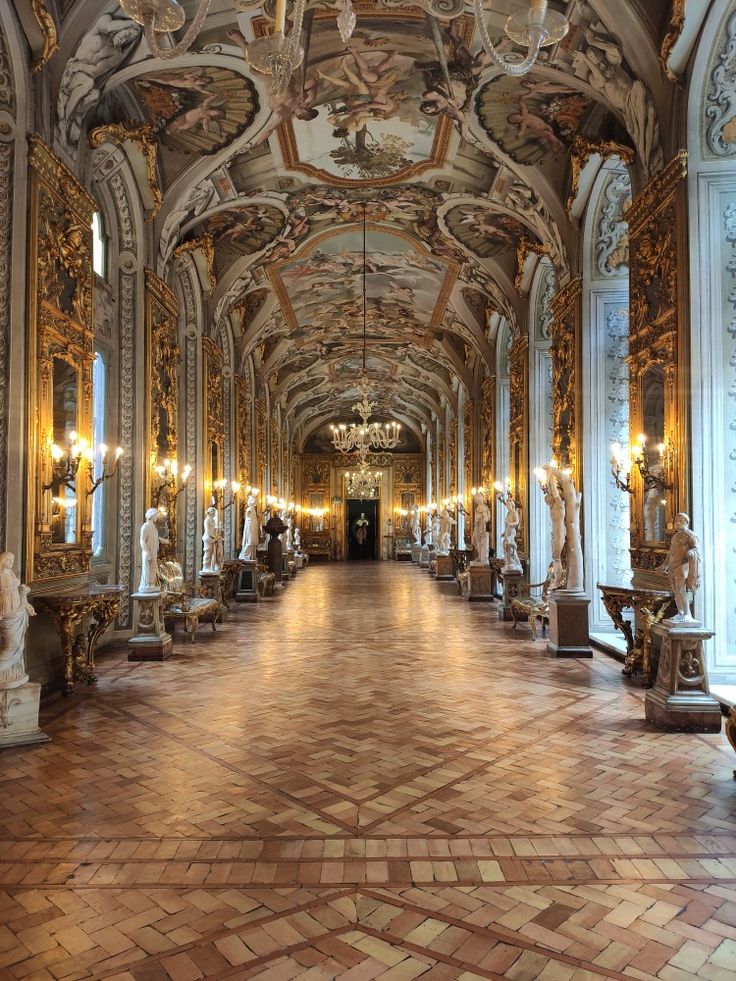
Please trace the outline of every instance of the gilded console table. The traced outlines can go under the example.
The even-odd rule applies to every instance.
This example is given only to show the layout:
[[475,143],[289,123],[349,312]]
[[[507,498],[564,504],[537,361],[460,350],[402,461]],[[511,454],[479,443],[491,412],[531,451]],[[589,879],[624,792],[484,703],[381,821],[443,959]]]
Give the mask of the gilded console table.
[[[651,628],[669,614],[676,612],[673,593],[669,591],[632,586],[615,586],[598,583],[597,588],[601,591],[604,607],[616,626],[625,636],[627,651],[622,673],[627,677],[631,677],[639,673],[643,674],[645,687],[651,687],[653,682],[651,659]],[[631,609],[635,615],[633,623],[622,616],[625,609]]]
[[46,612],[55,623],[60,640],[64,657],[64,696],[73,694],[75,681],[84,681],[88,684],[96,683],[95,664],[95,652],[99,640],[118,614],[123,587],[115,585],[88,584],[63,592],[33,595],[32,600],[38,611]]

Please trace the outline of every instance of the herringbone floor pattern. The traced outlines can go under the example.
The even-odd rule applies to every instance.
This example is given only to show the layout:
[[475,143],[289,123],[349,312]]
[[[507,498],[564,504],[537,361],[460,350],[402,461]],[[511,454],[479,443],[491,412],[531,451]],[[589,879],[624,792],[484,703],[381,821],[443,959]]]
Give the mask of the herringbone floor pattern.
[[257,978],[261,981],[394,981],[490,978],[555,981],[613,978],[731,981],[736,977],[736,797],[731,750],[722,738],[661,734],[644,723],[642,688],[622,680],[618,664],[601,655],[590,661],[555,662],[523,633],[497,621],[491,606],[468,604],[412,566],[381,564],[312,566],[273,600],[234,610],[220,632],[177,647],[164,664],[128,664],[122,651],[100,659],[99,686],[44,705],[42,724],[53,743],[0,755],[0,979],[103,978],[138,981]]

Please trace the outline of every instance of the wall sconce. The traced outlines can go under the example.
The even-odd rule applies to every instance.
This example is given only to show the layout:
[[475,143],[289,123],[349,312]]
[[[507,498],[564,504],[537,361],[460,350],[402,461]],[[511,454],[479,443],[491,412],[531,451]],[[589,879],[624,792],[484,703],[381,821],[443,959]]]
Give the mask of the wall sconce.
[[160,503],[164,490],[168,491],[170,496],[177,497],[182,493],[186,486],[192,471],[191,465],[186,465],[179,476],[178,461],[166,458],[162,463],[153,468],[159,480],[159,484],[152,492],[153,504],[161,510]]
[[[656,446],[660,462],[650,465],[648,458],[647,447],[648,437],[642,433],[638,437],[630,452],[631,464],[636,466],[643,481],[645,492],[657,488],[662,492],[673,489],[673,484],[665,476],[669,469],[673,454],[672,444],[661,443]],[[619,442],[611,445],[611,472],[616,487],[623,492],[634,493],[631,483],[631,468],[626,466],[626,456]]]
[[101,484],[117,474],[120,459],[124,451],[120,446],[116,448],[114,460],[109,471],[105,469],[108,451],[106,444],[100,444],[99,451],[102,464],[102,474],[97,478],[92,478],[92,469],[95,452],[86,439],[79,437],[74,430],[69,435],[65,450],[56,443],[51,443],[52,476],[50,481],[42,485],[43,490],[50,490],[54,492],[53,501],[60,507],[70,508],[76,505],[76,499],[72,505],[70,498],[62,498],[59,494],[60,487],[64,486],[73,494],[77,493],[77,480],[83,461],[87,464],[89,471],[90,487],[86,492],[87,497],[93,495]]
[[118,446],[115,451],[113,462],[109,470],[106,469],[107,463],[108,447],[104,443],[99,446],[102,469],[100,476],[94,479],[90,476],[91,484],[90,488],[87,492],[87,496],[92,496],[103,483],[116,475],[119,469],[120,461],[124,452],[122,448]]

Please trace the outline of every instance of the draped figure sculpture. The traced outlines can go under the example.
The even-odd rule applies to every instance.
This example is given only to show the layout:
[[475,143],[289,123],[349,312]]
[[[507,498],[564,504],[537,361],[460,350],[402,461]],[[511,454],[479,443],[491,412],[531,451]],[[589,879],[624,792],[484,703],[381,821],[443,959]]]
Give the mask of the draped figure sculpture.
[[675,531],[671,539],[667,558],[660,569],[668,575],[677,608],[677,614],[668,622],[681,623],[698,623],[691,614],[688,596],[688,589],[695,594],[701,585],[700,576],[701,557],[699,539],[690,529],[690,519],[686,513],[678,513],[674,520]]
[[565,507],[557,480],[548,467],[543,468],[547,474],[545,501],[550,509],[552,558],[551,575],[549,585],[550,590],[561,588],[565,582],[565,572],[562,559],[566,536],[565,525]]
[[202,540],[203,544],[203,552],[202,573],[219,573],[222,568],[224,553],[222,533],[220,529],[217,510],[213,505],[206,510]]
[[490,541],[489,524],[491,516],[491,512],[483,494],[479,492],[474,497],[474,516],[472,538],[472,542],[476,557],[472,561],[472,565],[488,566],[490,561]]
[[29,680],[25,667],[25,639],[30,616],[35,615],[35,610],[28,601],[29,587],[21,584],[13,571],[14,555],[9,552],[2,552],[0,556],[0,690],[20,687]]
[[418,508],[414,508],[411,512],[412,528],[412,533],[414,537],[414,544],[421,547],[422,541],[422,536],[420,516]]
[[504,565],[502,571],[506,573],[520,573],[524,571],[518,555],[517,534],[521,519],[516,503],[510,491],[501,499],[506,511],[502,541],[504,557]]
[[431,540],[434,545],[436,550],[440,547],[441,528],[441,518],[438,511],[435,510],[431,517]]
[[141,577],[138,592],[143,593],[158,593],[160,589],[158,574],[159,535],[156,523],[160,513],[157,508],[149,508],[145,514],[145,520],[140,530],[141,566]]
[[256,497],[251,493],[247,498],[241,548],[239,555],[240,559],[246,561],[255,561],[257,557],[257,547],[259,542],[260,532],[259,520]]
[[458,522],[447,505],[443,510],[441,521],[439,547],[439,551],[445,555],[449,554],[451,548],[452,536],[452,529]]
[[[584,571],[582,541],[580,522],[581,492],[577,491],[571,469],[561,469],[551,463],[544,468],[548,477],[548,487],[550,491],[553,484],[557,485],[557,493],[562,496],[565,532],[562,543],[566,548],[566,557],[567,561],[565,591],[579,593],[584,592]],[[554,533],[554,520],[559,521],[559,510],[552,515]]]

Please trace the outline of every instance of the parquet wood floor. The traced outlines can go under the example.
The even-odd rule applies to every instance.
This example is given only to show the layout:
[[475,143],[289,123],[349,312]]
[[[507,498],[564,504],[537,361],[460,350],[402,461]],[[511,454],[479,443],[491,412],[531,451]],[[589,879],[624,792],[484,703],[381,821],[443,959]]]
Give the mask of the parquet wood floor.
[[413,566],[381,564],[312,566],[275,599],[235,610],[218,634],[203,634],[162,664],[128,664],[123,651],[100,658],[98,686],[44,705],[41,722],[52,743],[0,754],[0,979],[113,978],[122,981],[256,978],[260,981],[391,981],[508,978],[518,981],[597,981],[601,978],[728,981],[736,979],[736,789],[732,751],[722,737],[658,733],[644,722],[642,689],[621,679],[620,665],[600,654],[591,661],[554,661],[524,635],[495,619],[490,606],[468,604]]

